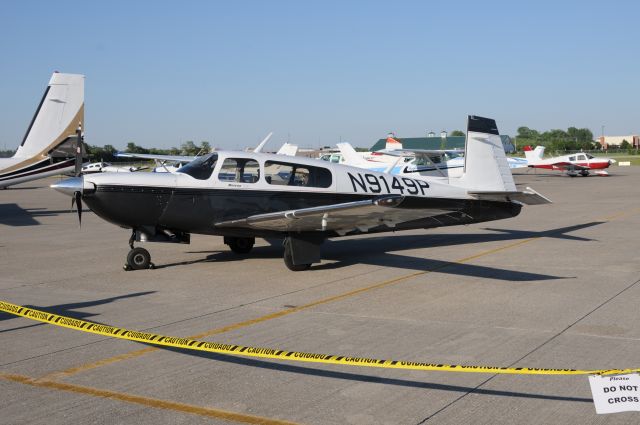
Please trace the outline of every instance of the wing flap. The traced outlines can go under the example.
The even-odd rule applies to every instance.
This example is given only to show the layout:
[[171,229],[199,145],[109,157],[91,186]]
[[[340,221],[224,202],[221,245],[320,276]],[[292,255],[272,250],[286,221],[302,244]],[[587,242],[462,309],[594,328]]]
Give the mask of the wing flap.
[[393,228],[398,223],[447,213],[450,211],[400,208],[404,196],[386,196],[367,200],[294,210],[290,210],[264,214],[254,215],[247,218],[216,223],[215,227],[236,227],[278,231],[324,231],[331,230],[344,234],[355,230],[366,231],[371,228],[383,225]]

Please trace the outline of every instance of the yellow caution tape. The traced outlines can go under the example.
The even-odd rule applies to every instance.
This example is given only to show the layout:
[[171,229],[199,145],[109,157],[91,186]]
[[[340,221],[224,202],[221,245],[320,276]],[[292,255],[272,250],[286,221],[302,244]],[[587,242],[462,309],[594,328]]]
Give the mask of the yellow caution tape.
[[114,327],[62,316],[37,310],[6,302],[0,300],[0,311],[66,328],[122,339],[163,346],[228,355],[252,357],[291,361],[393,369],[452,372],[531,375],[582,375],[593,374],[604,375],[623,374],[640,372],[640,369],[585,370],[511,367],[483,366],[438,364],[419,362],[374,359],[370,358],[344,356],[280,350],[270,348],[254,347],[201,341],[184,338],[166,336]]

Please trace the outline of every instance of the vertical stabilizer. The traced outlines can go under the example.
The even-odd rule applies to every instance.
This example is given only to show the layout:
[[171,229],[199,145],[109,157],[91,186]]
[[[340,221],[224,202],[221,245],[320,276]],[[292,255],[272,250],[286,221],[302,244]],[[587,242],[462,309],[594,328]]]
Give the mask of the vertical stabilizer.
[[515,191],[516,187],[511,173],[495,120],[476,116],[469,116],[468,121],[465,154],[464,174],[460,179],[458,184],[472,190],[495,191]]
[[351,144],[345,142],[341,143],[338,143],[337,146],[344,159],[344,164],[352,166],[367,168],[371,168],[371,163],[365,159],[353,148]]
[[403,144],[399,141],[393,137],[389,136],[386,140],[386,144],[385,146],[386,150],[399,150],[403,149]]
[[541,161],[544,155],[545,147],[543,146],[538,146],[532,150],[530,146],[526,146],[524,150],[528,165],[532,165],[537,163],[537,162]]
[[36,157],[43,158],[62,144],[70,139],[75,138],[75,132],[80,124],[84,129],[84,75],[57,73],[53,73],[47,88],[21,143],[13,158],[26,158]]

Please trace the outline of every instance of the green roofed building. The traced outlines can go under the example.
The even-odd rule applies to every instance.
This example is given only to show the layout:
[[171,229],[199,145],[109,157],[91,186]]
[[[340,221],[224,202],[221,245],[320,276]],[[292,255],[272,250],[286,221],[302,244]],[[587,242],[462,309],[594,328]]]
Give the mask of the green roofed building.
[[[394,138],[402,143],[403,148],[412,149],[439,150],[463,150],[465,147],[466,136],[448,136],[444,132],[440,137],[436,136],[431,132],[428,137],[416,137],[404,138],[396,137]],[[515,147],[510,137],[506,135],[500,135],[506,152],[509,153],[515,152]],[[386,148],[386,138],[377,141],[369,150],[373,152]]]

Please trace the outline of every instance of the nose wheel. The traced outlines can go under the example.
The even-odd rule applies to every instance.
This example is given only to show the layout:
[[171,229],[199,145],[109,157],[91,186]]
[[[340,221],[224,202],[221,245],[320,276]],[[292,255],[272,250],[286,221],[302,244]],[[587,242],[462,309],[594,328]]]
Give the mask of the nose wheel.
[[152,269],[156,267],[151,261],[151,257],[149,252],[145,249],[140,247],[134,247],[134,243],[136,236],[135,230],[133,230],[129,242],[130,250],[127,256],[125,265],[123,267],[125,271],[148,269]]
[[151,257],[149,252],[145,248],[137,247],[130,250],[127,256],[125,265],[124,270],[128,271],[133,270],[152,269],[155,267],[153,263],[151,263]]

